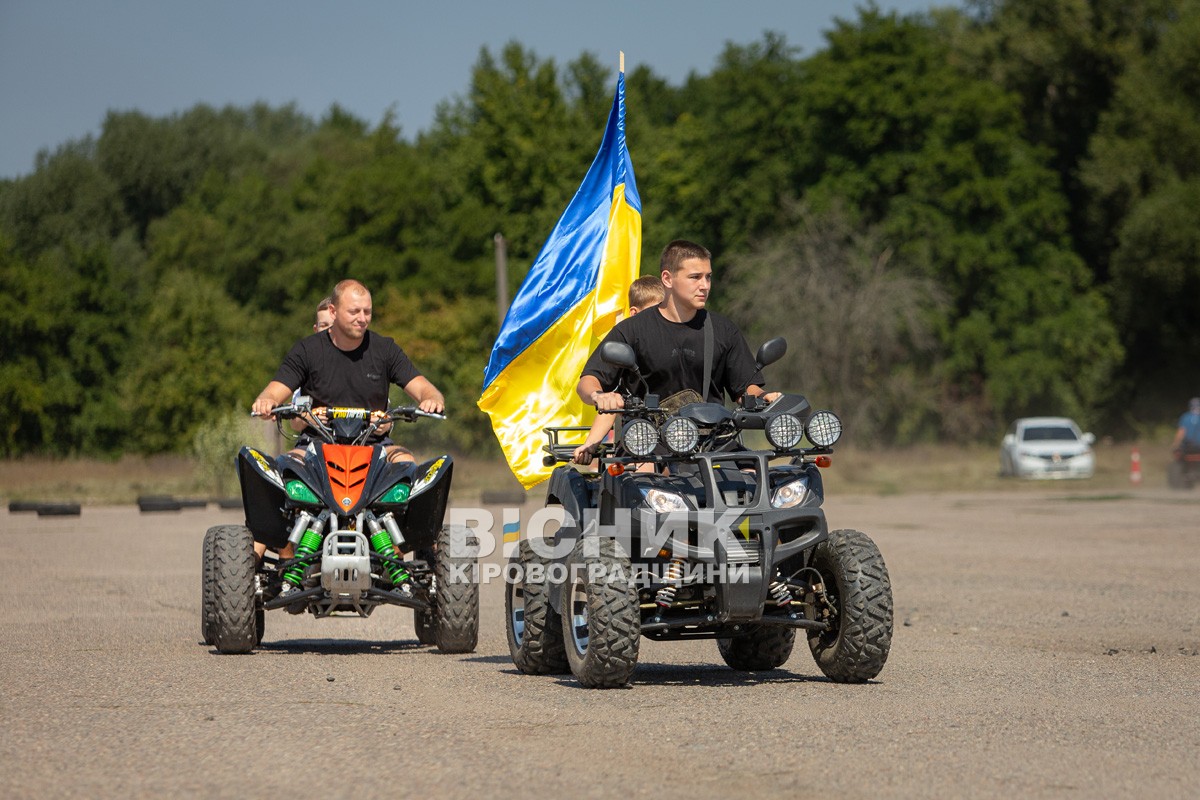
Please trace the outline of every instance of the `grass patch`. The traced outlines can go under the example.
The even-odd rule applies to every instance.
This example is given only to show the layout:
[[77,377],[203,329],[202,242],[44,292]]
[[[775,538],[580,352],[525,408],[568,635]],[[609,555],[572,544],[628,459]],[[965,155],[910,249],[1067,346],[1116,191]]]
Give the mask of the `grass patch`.
[[[993,491],[1057,497],[1069,490],[1068,501],[1099,501],[1128,499],[1133,495],[1129,480],[1130,450],[1129,444],[1100,444],[1096,447],[1097,473],[1092,479],[1080,481],[1025,481],[998,477],[998,447],[929,445],[900,449],[863,450],[849,447],[834,453],[832,467],[823,471],[827,491],[831,496],[861,494],[893,496],[911,493]],[[178,455],[146,457],[127,456],[116,460],[23,458],[0,461],[0,484],[3,500],[67,501],[96,505],[133,503],[139,495],[174,495],[182,497],[212,497],[211,482],[191,457]],[[521,486],[502,461],[456,456],[451,501],[462,506],[477,503],[484,490],[520,492]],[[1143,487],[1165,489],[1169,447],[1167,441],[1141,445]],[[544,484],[527,491],[528,500],[540,502],[544,498]],[[420,453],[421,460],[434,456],[430,453]]]

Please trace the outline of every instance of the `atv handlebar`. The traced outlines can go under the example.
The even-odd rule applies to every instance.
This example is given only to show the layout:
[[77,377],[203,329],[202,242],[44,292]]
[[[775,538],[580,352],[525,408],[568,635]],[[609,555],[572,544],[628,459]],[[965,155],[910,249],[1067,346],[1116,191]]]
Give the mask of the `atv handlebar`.
[[[421,418],[446,420],[445,414],[424,411],[417,406],[397,406],[380,413],[363,408],[329,407],[324,408],[324,421],[316,416],[310,398],[300,397],[298,402],[284,404],[274,407],[268,415],[262,415],[252,412],[252,416],[269,416],[279,420],[302,418],[308,425],[308,430],[327,442],[334,443],[339,439],[350,440],[355,444],[363,443],[386,425],[399,421],[412,423]],[[343,427],[348,421],[351,427]]]

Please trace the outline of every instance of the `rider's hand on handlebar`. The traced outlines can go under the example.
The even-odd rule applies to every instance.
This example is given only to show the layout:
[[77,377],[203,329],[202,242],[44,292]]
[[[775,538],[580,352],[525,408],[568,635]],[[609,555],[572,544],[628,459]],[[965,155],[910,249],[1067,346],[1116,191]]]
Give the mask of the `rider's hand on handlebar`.
[[575,449],[571,459],[573,463],[581,465],[586,465],[590,464],[597,446],[597,443],[582,445]]
[[276,403],[270,398],[264,397],[257,397],[252,406],[251,413],[254,416],[262,417],[268,420],[274,420],[274,416],[271,412],[276,407]]
[[385,434],[390,431],[394,423],[389,419],[387,411],[373,411],[371,414],[371,422],[377,424],[376,434]]
[[624,409],[624,400],[621,394],[614,392],[607,392],[597,391],[592,394],[592,403],[599,412],[612,412]]
[[432,398],[427,398],[419,403],[418,408],[426,413],[439,414],[443,413],[444,409],[444,399],[440,396]]

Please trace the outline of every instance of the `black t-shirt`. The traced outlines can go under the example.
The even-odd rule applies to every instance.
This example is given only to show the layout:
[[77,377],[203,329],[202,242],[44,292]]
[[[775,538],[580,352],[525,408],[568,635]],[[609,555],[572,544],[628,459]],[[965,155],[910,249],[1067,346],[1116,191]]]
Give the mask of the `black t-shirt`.
[[[718,314],[701,310],[687,323],[668,321],[657,308],[649,308],[618,323],[605,338],[603,342],[620,341],[630,344],[637,356],[638,367],[651,392],[664,398],[686,389],[700,391],[704,373],[704,320],[707,315],[713,328],[712,382],[704,394],[708,402],[724,403],[723,390],[733,399],[742,395],[749,385],[764,385],[762,374],[755,370],[755,362],[742,336],[734,323]],[[603,363],[598,348],[588,359],[582,374],[595,376],[606,391],[614,390],[621,372],[619,368]]]
[[286,356],[274,379],[293,390],[302,386],[313,402],[313,406],[365,408],[377,411],[387,410],[389,383],[403,387],[421,374],[393,339],[367,331],[360,346],[350,351],[342,351],[334,345],[328,331],[322,331],[298,341]]

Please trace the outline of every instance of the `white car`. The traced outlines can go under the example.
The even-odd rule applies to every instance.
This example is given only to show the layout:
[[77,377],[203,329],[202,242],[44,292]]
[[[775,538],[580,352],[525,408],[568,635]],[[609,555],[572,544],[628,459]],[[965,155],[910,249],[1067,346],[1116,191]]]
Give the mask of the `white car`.
[[1094,475],[1095,461],[1092,446],[1096,440],[1092,433],[1083,433],[1073,420],[1063,417],[1031,417],[1014,420],[1003,439],[1000,456],[1000,476],[1055,479],[1066,478],[1090,478]]

